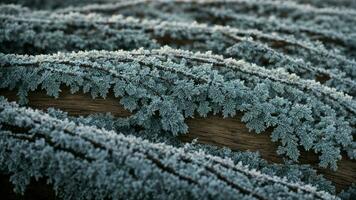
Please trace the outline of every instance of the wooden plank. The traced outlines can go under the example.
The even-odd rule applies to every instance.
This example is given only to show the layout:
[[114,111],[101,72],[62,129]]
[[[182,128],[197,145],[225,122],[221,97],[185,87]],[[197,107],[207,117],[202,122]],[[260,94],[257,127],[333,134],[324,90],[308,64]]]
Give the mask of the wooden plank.
[[[119,102],[119,99],[115,98],[111,92],[106,99],[100,98],[92,99],[90,94],[79,93],[71,94],[67,88],[63,88],[59,98],[50,97],[43,91],[30,92],[28,97],[29,101],[28,106],[39,109],[45,110],[50,107],[57,108],[67,112],[71,115],[76,116],[81,115],[85,116],[94,113],[102,113],[111,112],[114,116],[121,117],[126,117],[131,115],[131,113],[123,108]],[[11,101],[17,101],[16,91],[0,90],[0,95],[7,97]]]
[[[261,157],[270,162],[277,163],[282,163],[283,160],[276,152],[278,144],[271,141],[270,134],[271,130],[266,131],[265,133],[257,134],[249,131],[245,124],[240,121],[240,116],[232,118],[225,118],[217,116],[210,116],[207,118],[202,118],[188,119],[187,123],[189,127],[189,133],[180,137],[181,140],[187,142],[197,137],[198,142],[220,146],[225,146],[230,148],[233,150],[248,151],[259,151]],[[311,152],[302,152],[299,161],[300,164],[310,164],[319,172],[334,183],[338,191],[349,186],[356,181],[356,161],[348,159],[344,154],[342,160],[338,162],[338,170],[336,171],[319,167],[318,166],[319,161],[318,156]]]
[[[281,157],[276,154],[278,144],[271,142],[270,135],[270,130],[260,134],[249,132],[248,128],[240,120],[241,116],[237,116],[233,118],[225,118],[218,116],[209,116],[206,118],[199,118],[187,119],[187,123],[189,127],[189,133],[179,137],[182,141],[187,142],[198,137],[198,142],[202,143],[228,147],[234,150],[239,150],[244,151],[248,150],[253,151],[259,151],[262,157],[270,162],[281,163],[282,161]],[[81,93],[71,94],[68,89],[63,88],[59,98],[55,99],[46,95],[44,91],[31,92],[29,95],[29,106],[40,109],[45,109],[49,107],[53,107],[58,108],[67,112],[71,115],[87,115],[93,113],[98,113],[111,112],[114,116],[126,117],[132,114],[126,110],[119,104],[119,100],[111,94],[105,99],[100,98],[92,99],[90,95]],[[356,181],[356,162],[348,159],[344,155],[342,160],[338,162],[338,170],[335,172],[331,170],[318,167],[318,156],[310,152],[303,152],[299,163],[306,164],[310,164],[328,179],[334,182],[338,191],[347,187]],[[13,101],[17,99],[15,91],[0,90],[0,94]]]

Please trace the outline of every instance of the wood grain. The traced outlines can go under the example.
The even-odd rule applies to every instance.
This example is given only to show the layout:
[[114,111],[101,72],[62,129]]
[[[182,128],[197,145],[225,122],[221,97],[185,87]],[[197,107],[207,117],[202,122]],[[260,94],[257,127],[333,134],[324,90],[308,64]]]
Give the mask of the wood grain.
[[[278,143],[272,143],[270,136],[270,130],[264,133],[258,134],[249,131],[245,124],[241,122],[241,115],[233,118],[225,118],[217,116],[210,116],[207,118],[202,118],[188,119],[187,123],[189,127],[189,133],[180,137],[181,140],[187,142],[197,137],[198,142],[220,146],[225,146],[231,148],[232,150],[251,151],[259,151],[261,157],[270,162],[277,163],[282,163],[283,159],[276,154]],[[356,162],[349,159],[344,154],[342,160],[338,162],[338,170],[336,171],[319,167],[318,166],[319,161],[318,156],[311,152],[302,152],[299,161],[300,164],[311,164],[316,170],[334,183],[338,191],[347,187],[356,182]]]
[[[30,92],[28,97],[29,101],[28,106],[39,109],[45,110],[50,107],[57,108],[67,112],[71,115],[75,116],[82,115],[88,115],[94,113],[104,113],[109,112],[115,116],[120,117],[126,117],[131,115],[131,113],[123,108],[119,102],[119,99],[115,98],[110,92],[106,99],[100,98],[92,99],[89,94],[79,93],[71,94],[67,88],[63,88],[59,98],[50,97],[43,91]],[[11,101],[17,101],[17,96],[15,91],[0,90],[0,95],[7,97]]]
[[[276,154],[278,144],[271,142],[270,135],[270,130],[260,134],[250,133],[248,129],[240,120],[241,116],[237,116],[233,118],[225,118],[218,116],[209,116],[206,118],[197,118],[187,119],[187,123],[189,127],[189,133],[180,136],[180,139],[185,142],[191,141],[193,139],[198,138],[198,142],[206,144],[211,144],[219,146],[225,146],[235,150],[243,150],[258,151],[264,159],[270,162],[281,163],[282,161],[281,157]],[[55,99],[46,95],[44,91],[31,92],[29,95],[29,106],[40,109],[45,109],[49,107],[53,107],[58,108],[67,112],[71,115],[87,115],[93,113],[98,113],[111,112],[114,116],[129,117],[131,113],[126,110],[119,104],[119,100],[110,94],[106,99],[92,99],[90,95],[81,93],[71,94],[68,89],[63,88],[59,98]],[[344,155],[342,160],[338,162],[338,170],[335,172],[331,170],[318,167],[318,156],[309,152],[303,152],[299,163],[307,164],[311,164],[319,173],[323,174],[336,185],[338,191],[347,187],[356,181],[356,162],[348,159]],[[16,91],[0,90],[0,94],[13,101],[17,100]]]

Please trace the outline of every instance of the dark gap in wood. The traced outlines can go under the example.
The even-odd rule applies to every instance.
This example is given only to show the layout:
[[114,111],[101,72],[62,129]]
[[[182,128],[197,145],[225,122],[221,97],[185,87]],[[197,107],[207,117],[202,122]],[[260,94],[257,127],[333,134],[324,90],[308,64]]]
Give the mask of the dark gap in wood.
[[315,81],[320,82],[322,84],[324,84],[326,81],[330,80],[331,77],[327,74],[316,74]]
[[161,37],[155,37],[155,38],[159,44],[163,45],[161,46],[168,45],[177,45],[181,46],[188,45],[193,45],[196,40],[180,39],[174,38],[168,35],[165,35]]
[[20,127],[8,124],[5,124],[0,122],[1,128],[2,130],[6,130],[11,131],[11,132],[16,134],[27,133],[31,130],[30,128]]
[[13,191],[14,187],[12,183],[9,181],[10,177],[10,175],[5,175],[1,173],[0,174],[0,193],[1,199],[8,200],[43,200],[56,199],[55,197],[55,193],[52,185],[48,184],[47,183],[45,178],[42,178],[38,180],[32,179],[23,196],[19,194],[17,194]]

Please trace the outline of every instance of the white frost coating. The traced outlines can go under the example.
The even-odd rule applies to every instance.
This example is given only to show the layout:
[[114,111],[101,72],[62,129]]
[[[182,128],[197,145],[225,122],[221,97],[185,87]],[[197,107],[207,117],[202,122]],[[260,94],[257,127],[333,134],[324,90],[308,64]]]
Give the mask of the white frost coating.
[[[67,119],[61,120],[52,117],[42,112],[17,106],[15,103],[9,103],[2,98],[0,104],[0,123],[3,127],[0,133],[0,162],[4,161],[1,165],[6,172],[13,173],[20,169],[21,165],[25,165],[27,170],[11,180],[21,192],[28,185],[22,180],[27,180],[36,174],[36,178],[45,177],[54,184],[55,189],[61,197],[83,199],[117,198],[124,197],[130,199],[140,198],[149,199],[151,195],[155,194],[157,198],[174,199],[178,197],[189,197],[195,199],[207,198],[222,199],[234,199],[238,198],[255,199],[273,199],[281,195],[281,197],[286,195],[299,199],[339,199],[323,191],[317,191],[314,187],[300,183],[292,183],[278,177],[272,177],[255,170],[251,170],[240,163],[234,164],[231,160],[209,155],[202,152],[188,152],[181,148],[177,148],[161,143],[153,143],[131,136],[125,136],[114,132],[74,123]],[[27,152],[27,162],[18,162],[14,159],[5,160],[14,153],[21,154]],[[29,132],[5,130],[8,126],[28,129]],[[139,177],[144,182],[150,182],[153,184],[135,184],[135,177]],[[80,172],[73,173],[75,178],[68,176],[76,168],[81,168]],[[127,190],[120,190],[114,185],[120,185]],[[279,191],[272,195],[270,191],[274,189]],[[71,193],[72,188],[76,188],[76,193]],[[17,151],[19,147],[23,151]],[[60,174],[58,170],[65,172]],[[38,164],[39,160],[43,164]],[[52,168],[55,164],[56,168]]]
[[355,123],[355,101],[348,96],[313,81],[302,79],[295,75],[284,72],[280,70],[267,69],[242,61],[228,59],[208,53],[193,52],[163,47],[164,48],[150,51],[142,49],[130,51],[92,51],[72,53],[59,53],[51,55],[28,56],[10,55],[1,55],[2,59],[0,71],[5,80],[0,84],[0,88],[18,88],[20,100],[26,104],[28,91],[33,90],[40,86],[46,90],[48,95],[58,97],[62,82],[70,87],[72,92],[76,92],[81,89],[85,92],[90,92],[93,98],[100,96],[105,98],[111,87],[116,97],[121,97],[120,103],[127,109],[135,113],[128,120],[129,124],[143,127],[148,130],[162,130],[170,132],[174,135],[187,132],[188,127],[184,120],[188,117],[193,117],[195,112],[205,117],[210,113],[222,113],[224,117],[233,116],[240,111],[244,112],[242,119],[250,129],[259,133],[265,131],[269,127],[273,127],[272,141],[282,141],[277,153],[286,155],[289,159],[298,160],[299,156],[299,147],[320,152],[320,166],[336,169],[336,162],[341,159],[341,150],[349,151],[349,158],[354,158],[354,143],[352,133],[352,127]]

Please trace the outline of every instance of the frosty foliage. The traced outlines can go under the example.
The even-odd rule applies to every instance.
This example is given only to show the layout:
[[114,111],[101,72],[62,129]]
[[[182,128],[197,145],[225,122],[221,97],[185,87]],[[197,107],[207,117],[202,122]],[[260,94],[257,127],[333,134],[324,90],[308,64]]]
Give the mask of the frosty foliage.
[[339,7],[343,9],[345,8],[349,8],[355,9],[356,7],[356,2],[351,0],[336,0],[338,1],[332,0],[290,0],[288,1],[293,1],[299,3],[312,5],[318,7]]
[[[126,18],[120,15],[114,15],[110,17],[104,17],[94,14],[85,15],[81,14],[52,14],[40,12],[34,13],[20,7],[1,6],[0,11],[0,20],[0,26],[4,31],[0,37],[1,51],[7,53],[26,53],[30,54],[43,53],[50,53],[59,51],[88,50],[93,49],[112,50],[121,49],[130,50],[142,47],[148,49],[157,48],[167,44],[176,48],[209,51],[228,57],[245,60],[269,68],[282,68],[291,73],[295,73],[304,78],[318,80],[318,78],[324,78],[321,82],[326,85],[331,86],[352,95],[356,94],[356,84],[354,80],[356,73],[356,62],[328,51],[311,43],[301,43],[297,40],[289,40],[283,37],[276,36],[272,37],[254,30],[246,30],[217,26],[211,27],[203,24],[154,20],[138,20],[130,17]],[[328,63],[317,57],[329,57]],[[284,43],[280,48],[275,43]],[[46,21],[42,17],[46,15]],[[335,62],[330,62],[331,58]],[[290,53],[286,54],[287,49]]]
[[[336,196],[339,185],[334,185],[311,166],[298,164],[302,152],[309,151],[319,156],[319,166],[336,170],[341,159],[356,160],[356,3],[352,0],[102,0],[2,0],[0,4],[0,174],[9,177],[17,193],[23,193],[33,180],[46,180],[53,188],[58,199],[312,199],[355,199],[355,182]],[[189,132],[187,119],[217,115],[225,118],[238,116],[253,134],[269,134],[272,141],[278,144],[277,154],[283,156],[284,164],[270,164],[255,152],[240,152],[209,145],[198,144],[196,139],[186,145],[176,136]],[[2,96],[1,91],[16,90],[19,105],[27,105],[29,92],[43,90],[50,96],[58,98],[65,86],[72,93],[88,93],[94,98],[105,98],[112,94],[122,106],[132,114],[127,117],[115,117],[110,114],[94,113],[89,116],[69,116],[65,112],[51,108],[45,112],[23,107],[9,102]]]
[[0,67],[1,76],[4,81],[0,84],[0,88],[17,89],[19,98],[21,103],[26,103],[28,92],[41,88],[46,90],[48,95],[58,97],[61,83],[69,86],[73,93],[81,90],[85,93],[89,92],[95,98],[99,96],[105,98],[111,87],[116,97],[121,97],[120,103],[134,114],[124,121],[130,125],[138,125],[148,130],[157,131],[168,131],[174,135],[188,132],[188,127],[185,123],[186,118],[193,117],[197,114],[204,117],[211,113],[216,114],[221,112],[224,117],[235,116],[240,110],[244,113],[242,120],[250,129],[258,133],[265,131],[269,127],[273,127],[272,140],[281,142],[278,152],[293,160],[298,160],[300,147],[320,153],[320,166],[337,169],[336,161],[341,159],[341,150],[349,151],[349,158],[354,158],[354,141],[352,133],[355,122],[356,103],[351,97],[313,81],[302,79],[295,75],[279,70],[269,70],[241,60],[225,59],[219,56],[208,53],[196,53],[164,47],[165,48],[150,51],[146,50],[122,51],[111,52],[105,51],[91,51],[75,53],[59,53],[52,55],[26,56],[0,54],[1,60]]
[[46,112],[51,116],[63,120],[68,118],[71,121],[87,125],[95,126],[98,128],[103,128],[107,130],[113,130],[128,135],[133,135],[150,141],[156,143],[158,142],[183,148],[188,151],[203,151],[211,155],[218,156],[224,158],[226,157],[231,159],[236,163],[240,162],[251,169],[255,169],[267,174],[274,176],[284,177],[293,182],[303,182],[314,186],[321,190],[329,192],[333,194],[335,193],[335,189],[331,182],[316,173],[316,171],[307,165],[299,165],[290,163],[280,164],[272,164],[261,158],[258,152],[247,152],[233,151],[227,148],[220,148],[215,146],[202,144],[198,144],[196,139],[189,144],[183,143],[176,137],[174,137],[169,134],[156,132],[154,133],[147,131],[134,129],[134,128],[125,126],[124,120],[116,118],[109,113],[102,113],[94,114],[84,117],[83,116],[77,117],[70,116],[65,112],[50,107]]
[[348,188],[349,189],[344,190],[338,194],[339,197],[344,200],[350,200],[354,199],[354,198],[356,195],[356,184],[354,183],[355,184],[351,184],[353,185]]
[[177,148],[160,143],[154,143],[132,136],[126,136],[115,132],[75,123],[67,119],[58,119],[42,112],[18,106],[1,97],[0,102],[0,155],[1,171],[12,175],[10,179],[17,191],[23,192],[31,178],[46,178],[48,182],[52,184],[58,196],[65,199],[102,199],[106,198],[119,199],[174,199],[178,198],[197,199],[268,199],[287,197],[297,199],[336,199],[338,198],[301,182],[291,182],[286,179],[268,175],[234,162],[230,159],[213,156],[201,151],[188,151],[183,148]]
[[65,7],[74,6],[84,6],[90,4],[109,3],[117,2],[122,1],[123,3],[126,1],[118,0],[59,0],[61,1],[53,0],[6,0],[2,0],[1,3],[8,4],[15,4],[30,7],[34,9],[52,9]]
[[[227,25],[243,29],[255,29],[263,31],[272,35],[286,35],[296,37],[299,41],[308,40],[316,42],[321,42],[331,50],[337,49],[345,54],[355,56],[354,52],[356,45],[354,27],[356,20],[349,18],[356,15],[355,11],[351,10],[345,13],[339,13],[333,12],[331,16],[331,10],[320,9],[304,6],[305,7],[291,5],[285,2],[257,1],[235,1],[226,3],[210,2],[203,2],[185,1],[184,3],[168,2],[153,2],[149,4],[141,4],[129,9],[120,7],[110,13],[119,13],[128,16],[133,16],[145,18],[161,18],[169,21],[173,20],[184,21],[197,21],[212,24]],[[316,17],[309,11],[314,11],[318,14]],[[104,9],[93,12],[104,12]],[[309,8],[308,15],[304,12]],[[83,12],[79,9],[74,11]],[[142,9],[148,6],[148,9]]]

